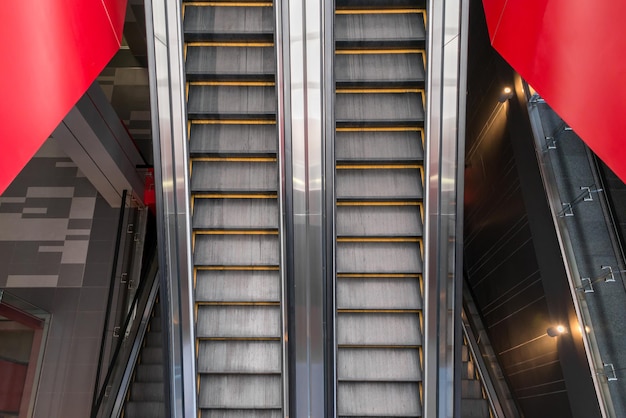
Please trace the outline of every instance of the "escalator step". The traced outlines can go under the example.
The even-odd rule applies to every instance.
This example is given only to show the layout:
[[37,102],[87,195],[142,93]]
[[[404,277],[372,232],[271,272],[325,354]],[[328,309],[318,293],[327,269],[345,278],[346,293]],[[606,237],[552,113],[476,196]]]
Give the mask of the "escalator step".
[[187,81],[204,80],[246,80],[274,81],[275,64],[273,48],[268,46],[246,47],[208,46],[204,42],[197,45],[192,44],[187,48],[186,63]]
[[282,349],[280,341],[200,341],[198,349],[198,372],[203,374],[210,373],[250,373],[273,374],[280,374],[281,370],[282,353]]
[[418,310],[422,309],[422,299],[419,279],[414,277],[397,277],[393,278],[377,277],[353,277],[347,278],[337,277],[336,300],[337,309],[407,309]]
[[165,395],[164,387],[164,383],[144,382],[140,382],[134,381],[132,387],[130,394],[130,401],[151,402],[158,402],[163,400]]
[[165,418],[166,416],[165,406],[163,402],[150,402],[130,401],[126,403],[124,410],[124,418]]
[[419,351],[413,348],[340,348],[337,353],[339,367],[337,371],[339,381],[417,381],[421,380],[421,368],[419,355]]
[[194,208],[193,225],[194,229],[277,229],[279,216],[277,199],[214,199],[195,199]]
[[198,270],[196,273],[196,287],[195,289],[196,301],[201,302],[210,301],[217,302],[222,301],[227,302],[231,301],[235,302],[239,301],[254,302],[279,302],[281,295],[281,287],[280,274],[278,270],[259,271],[259,270],[240,271],[208,270]]
[[278,305],[262,306],[253,305],[243,306],[227,306],[199,305],[197,309],[197,328],[196,333],[198,338],[271,338],[278,339],[281,335],[281,321],[280,308]]
[[421,417],[421,408],[419,398],[419,385],[415,383],[371,383],[343,382],[337,389],[337,402],[338,416],[385,417],[395,416],[408,417]]
[[337,317],[337,342],[341,348],[342,345],[391,346],[416,346],[421,345],[421,328],[418,314],[414,313],[380,313],[376,312],[368,313],[354,313],[340,312]]
[[212,40],[235,41],[249,41],[260,42],[258,40],[273,41],[274,21],[273,9],[269,7],[215,7],[186,5],[185,10],[185,15],[183,28],[186,41],[205,41]]
[[371,205],[349,206],[337,206],[336,217],[337,215],[337,236],[422,236],[422,222],[419,209],[416,205],[392,206],[375,206]]
[[337,273],[362,273],[366,272],[379,273],[422,273],[422,263],[419,243],[413,242],[339,242],[336,249],[337,257]]
[[199,404],[200,408],[214,409],[223,408],[246,409],[280,409],[282,405],[282,387],[280,375],[201,375],[199,385]]
[[192,123],[190,133],[190,155],[199,154],[251,154],[255,155],[260,154],[276,154],[277,150],[276,137],[276,124],[259,125],[223,124],[200,124]]
[[417,130],[407,131],[374,131],[370,132],[356,131],[337,131],[335,139],[335,147],[336,159],[339,161],[348,161],[352,160],[363,161],[373,160],[378,161],[392,160],[393,161],[423,161],[422,133]]

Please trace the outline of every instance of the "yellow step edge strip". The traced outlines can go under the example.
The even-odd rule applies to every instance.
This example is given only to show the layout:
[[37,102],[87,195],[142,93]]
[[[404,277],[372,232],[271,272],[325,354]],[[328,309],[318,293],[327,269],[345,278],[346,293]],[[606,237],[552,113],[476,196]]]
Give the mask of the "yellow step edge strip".
[[418,88],[405,88],[399,87],[401,88],[340,88],[336,89],[336,94],[372,94],[395,93],[415,93],[424,94],[424,89]]
[[349,15],[372,14],[425,14],[427,10],[420,8],[398,8],[376,9],[336,9],[335,13],[339,15]]
[[[364,207],[367,206],[417,206],[419,209],[422,222],[424,221],[424,210],[423,203],[418,201],[417,202],[413,201],[355,201],[337,201],[336,206]],[[192,205],[193,208],[193,202]]]
[[281,337],[197,337],[197,340],[202,341],[281,341]]
[[197,273],[203,271],[279,271],[279,266],[194,266],[193,273],[193,288],[196,289],[197,279]]
[[423,134],[424,130],[424,127],[406,126],[399,126],[395,127],[336,127],[336,132],[419,132]]
[[337,278],[413,278],[422,279],[422,273],[379,273],[381,274],[373,273],[361,273],[363,274],[355,273],[337,273]]
[[214,41],[192,41],[190,42],[186,42],[185,45],[187,47],[274,47],[274,42],[236,42]]
[[273,302],[263,301],[196,301],[196,305],[200,307],[205,306],[280,306],[280,301]]
[[392,49],[386,48],[377,48],[375,49],[336,49],[335,52],[336,55],[365,55],[394,54],[425,54],[425,50],[417,48]]
[[192,194],[192,199],[273,199],[277,198],[277,194],[205,194],[196,193]]
[[267,266],[195,266],[193,270],[200,271],[279,271],[279,266],[265,265]]
[[268,230],[230,230],[232,229],[227,230],[221,229],[222,230],[215,229],[217,230],[194,230],[192,234],[201,235],[278,235],[278,229]]
[[424,89],[416,88],[340,88],[335,90],[336,94],[381,94],[385,93],[390,94],[396,94],[417,93],[421,95],[423,108],[426,109],[426,97]]
[[[425,49],[406,48],[404,49],[336,49],[335,52],[336,55],[367,55],[390,54],[421,54],[424,67],[424,70],[426,70],[427,64],[427,58]],[[186,58],[186,52],[185,55]]]
[[424,24],[425,29],[427,29],[427,15],[425,9],[417,8],[405,8],[401,9],[336,9],[335,12],[336,15],[350,15],[373,14],[421,14],[423,18]]
[[278,161],[276,157],[192,157],[189,161],[196,162],[256,162],[260,163],[265,162],[274,162]]
[[335,169],[339,170],[360,169],[364,170],[393,169],[421,169],[424,167],[419,164],[352,164],[337,164]]
[[423,346],[419,345],[385,345],[363,344],[364,345],[356,344],[338,344],[337,347],[340,348],[347,348],[380,349],[419,349]]
[[276,120],[271,120],[243,119],[191,119],[189,121],[191,125],[276,125]]
[[191,86],[251,86],[275,86],[275,82],[271,81],[189,81],[187,84]]
[[422,237],[337,237],[337,242],[363,242],[380,243],[397,242],[401,242],[422,243]]
[[422,206],[422,202],[414,201],[339,201],[335,204],[338,206]]
[[184,2],[182,6],[193,6],[206,7],[213,6],[236,7],[272,7],[274,3],[270,2],[234,2],[212,1],[193,1],[189,2]]
[[339,313],[381,313],[402,314],[417,314],[422,311],[418,309],[357,309],[341,308],[336,311]]

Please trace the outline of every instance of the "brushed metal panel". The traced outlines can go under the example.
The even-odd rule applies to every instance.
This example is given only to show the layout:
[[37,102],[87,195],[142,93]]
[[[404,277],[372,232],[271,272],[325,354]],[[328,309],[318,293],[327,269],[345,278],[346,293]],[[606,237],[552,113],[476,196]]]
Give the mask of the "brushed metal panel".
[[393,381],[421,381],[421,368],[418,348],[341,348],[338,350],[337,365],[338,380]]
[[[413,168],[409,169],[345,169],[337,170],[336,183],[336,194],[339,199],[352,197],[357,198],[398,198],[421,199],[423,196],[423,191],[422,180],[418,169]],[[192,188],[194,183],[192,177]]]
[[214,271],[198,270],[196,273],[196,281],[195,296],[197,301],[279,301],[281,293],[280,276],[280,271]]
[[337,83],[348,82],[391,82],[395,83],[402,82],[413,82],[424,81],[425,74],[424,61],[421,54],[414,53],[410,54],[337,54],[335,58],[335,75]]
[[249,117],[274,115],[276,111],[276,98],[273,86],[232,86],[196,85],[190,84],[187,106],[189,115],[218,115],[221,117],[251,116]]
[[281,370],[281,356],[282,354],[280,341],[200,341],[198,348],[198,373],[259,373],[268,374],[273,373],[280,374]]
[[335,37],[337,41],[356,41],[361,42],[386,40],[390,41],[425,40],[425,30],[423,18],[420,14],[360,14],[358,15],[337,15],[335,18]]
[[414,417],[421,416],[421,412],[419,388],[417,383],[351,383],[343,382],[338,385],[337,405],[339,416],[391,416]]
[[237,125],[205,124],[192,124],[190,131],[190,153],[206,153],[213,154],[220,153],[224,154],[233,153],[250,153],[254,154],[261,153],[277,153],[277,138],[276,125]]
[[282,410],[238,410],[234,409],[228,410],[218,410],[201,410],[200,415],[201,418],[239,418],[243,417],[250,418],[279,418],[283,417]]
[[275,59],[274,52],[272,47],[227,47],[189,46],[187,50],[186,63],[185,68],[187,75],[200,74],[211,76],[220,76],[228,79],[232,79],[236,76],[247,75],[272,75],[275,71]]
[[238,228],[263,229],[268,228],[277,229],[279,219],[277,199],[220,199],[210,198],[208,199],[196,198],[194,202],[193,223],[193,228],[197,229],[228,228],[240,229]]
[[199,407],[204,408],[281,408],[281,377],[270,375],[203,375],[200,377],[199,392]]
[[241,266],[258,265],[278,265],[279,261],[279,244],[277,235],[208,235],[196,234],[195,238],[194,257],[194,263],[197,265],[237,265]]
[[199,305],[197,311],[197,335],[199,338],[206,337],[281,337],[280,322],[280,306],[225,306]]
[[354,313],[340,312],[337,316],[337,341],[339,345],[416,345],[420,345],[422,340],[421,335],[421,331],[418,314],[414,313]]
[[422,270],[422,262],[419,243],[409,242],[337,242],[337,272],[341,273],[345,272],[360,273],[366,272],[383,273],[420,273]]
[[338,309],[422,309],[422,300],[421,291],[418,278],[340,278],[337,279],[336,296],[337,300],[336,304]]
[[420,121],[424,121],[424,112],[422,99],[422,95],[418,93],[341,93],[336,95],[336,113],[335,117],[338,122],[349,121],[365,121],[374,122],[383,121],[387,122]]
[[336,160],[423,160],[424,153],[423,151],[421,133],[416,131],[384,132],[352,132],[340,131],[336,133],[335,144]]
[[422,222],[419,206],[337,206],[337,236],[420,236],[422,233]]
[[255,191],[259,192],[268,191],[276,191],[277,185],[277,165],[273,162],[249,162],[195,161],[192,165],[191,187],[193,191]]
[[199,34],[214,33],[226,35],[231,34],[249,34],[253,35],[264,34],[272,35],[274,28],[274,19],[272,7],[225,7],[187,6],[185,9],[185,17],[183,27],[185,34],[201,33]]

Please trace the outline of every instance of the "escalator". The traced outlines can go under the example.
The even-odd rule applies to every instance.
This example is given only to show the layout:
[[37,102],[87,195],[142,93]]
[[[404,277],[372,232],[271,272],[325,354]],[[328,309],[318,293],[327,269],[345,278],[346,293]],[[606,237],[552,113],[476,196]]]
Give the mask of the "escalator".
[[423,328],[422,311],[423,287],[422,272],[423,182],[425,82],[425,12],[423,3],[396,1],[363,1],[337,0],[335,19],[335,82],[336,268],[337,416],[422,417],[422,332]]
[[199,417],[282,417],[283,403],[283,348],[280,250],[276,114],[277,100],[275,86],[274,10],[271,2],[249,1],[244,3],[224,2],[184,2],[185,69],[187,81],[187,99],[193,233],[198,403]]

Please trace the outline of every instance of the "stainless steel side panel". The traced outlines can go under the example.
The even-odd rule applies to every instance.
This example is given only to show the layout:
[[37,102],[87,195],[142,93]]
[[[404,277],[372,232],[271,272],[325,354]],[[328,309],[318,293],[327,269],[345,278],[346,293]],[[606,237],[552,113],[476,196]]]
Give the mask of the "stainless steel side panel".
[[462,272],[462,214],[465,108],[465,77],[469,2],[464,0],[437,1],[429,0],[428,5],[428,52],[427,85],[426,156],[425,179],[426,189],[425,222],[425,254],[424,261],[425,300],[424,319],[425,323],[424,348],[424,417],[451,417],[460,415],[460,360],[461,332],[460,328]]

